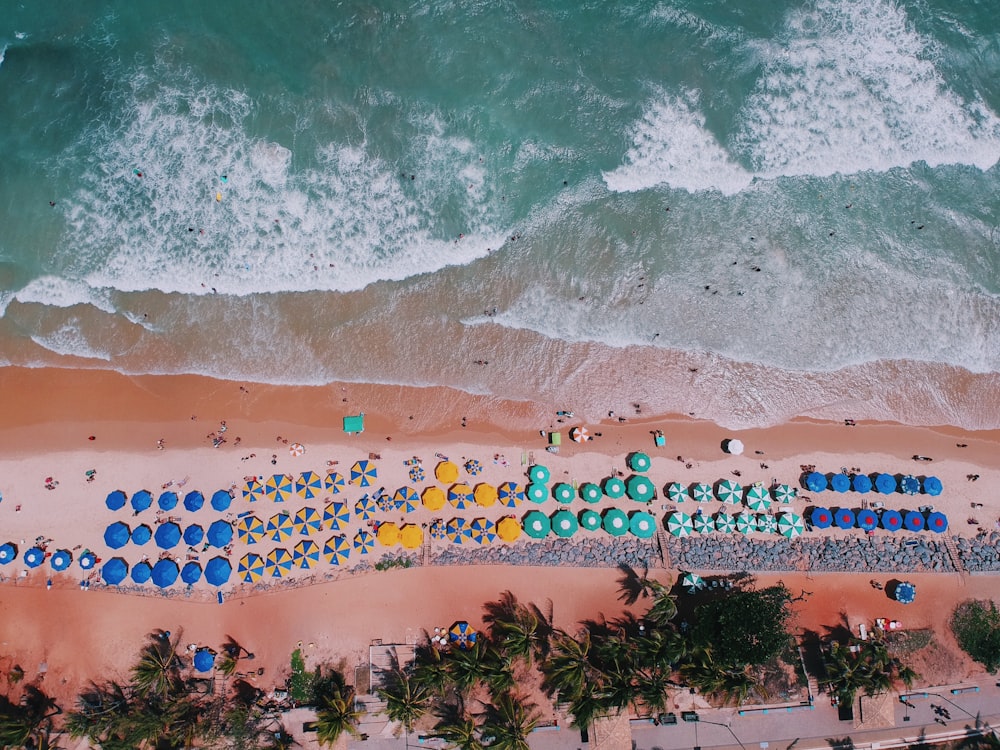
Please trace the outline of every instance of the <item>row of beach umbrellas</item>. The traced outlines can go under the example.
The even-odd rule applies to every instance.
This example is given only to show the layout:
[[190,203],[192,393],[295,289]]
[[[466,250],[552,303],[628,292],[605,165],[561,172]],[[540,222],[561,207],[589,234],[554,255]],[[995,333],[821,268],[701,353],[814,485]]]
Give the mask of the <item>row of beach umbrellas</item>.
[[692,515],[676,510],[666,516],[666,528],[671,535],[678,537],[685,537],[697,532],[702,534],[715,532],[728,533],[738,532],[745,534],[756,533],[779,534],[788,538],[794,538],[804,533],[804,521],[800,515],[790,512],[785,512],[775,516],[763,513],[757,514],[745,511],[734,514],[721,511],[714,516],[700,513]]
[[122,585],[129,577],[133,583],[142,584],[149,582],[158,587],[165,588],[172,586],[180,579],[183,584],[192,585],[203,579],[212,586],[221,586],[228,582],[232,572],[232,565],[226,557],[218,556],[210,559],[203,567],[198,561],[188,561],[182,566],[172,559],[164,558],[153,563],[142,561],[130,566],[122,557],[114,557],[104,563],[100,571],[102,580],[108,585]]
[[227,520],[216,520],[209,525],[207,531],[199,524],[191,524],[182,530],[180,525],[172,521],[165,522],[157,525],[155,531],[148,525],[142,524],[133,528],[121,521],[117,521],[107,526],[104,535],[104,543],[111,549],[120,549],[130,542],[139,546],[145,545],[153,540],[159,549],[171,549],[179,544],[182,539],[189,546],[205,543],[211,546],[222,548],[229,544],[233,536],[233,527]]
[[864,494],[874,491],[880,494],[892,494],[898,492],[910,495],[922,493],[932,496],[940,495],[943,489],[942,481],[935,476],[920,478],[908,474],[899,478],[887,473],[882,473],[872,476],[861,474],[848,475],[842,472],[829,475],[814,471],[806,476],[803,482],[805,487],[812,492],[822,492],[828,490],[840,493],[852,491]]
[[902,512],[891,509],[884,509],[877,512],[870,509],[861,509],[856,512],[849,508],[840,508],[833,510],[816,505],[810,512],[810,522],[814,528],[825,529],[835,525],[844,530],[858,528],[867,532],[880,527],[891,532],[902,530],[917,532],[928,530],[937,533],[942,533],[948,529],[948,519],[944,513],[932,511],[925,515],[922,511],[913,510]]
[[[50,567],[55,571],[59,572],[67,570],[72,564],[74,559],[72,551],[64,549],[59,549],[48,558]],[[24,553],[23,562],[29,568],[36,568],[44,562],[48,554],[45,549],[39,546],[33,546]],[[0,565],[7,565],[18,558],[18,548],[13,542],[0,544]],[[92,569],[96,563],[97,558],[92,552],[86,551],[78,559],[79,566],[85,570]]]
[[693,500],[697,502],[711,502],[717,500],[727,504],[738,505],[744,502],[752,510],[759,511],[768,509],[772,503],[789,504],[797,498],[796,488],[786,484],[777,484],[769,489],[759,482],[744,487],[734,480],[724,479],[716,482],[714,487],[710,483],[701,482],[685,485],[679,482],[674,482],[668,485],[666,492],[668,500],[677,503]]
[[[116,511],[122,509],[129,503],[135,514],[149,509],[153,503],[153,496],[151,492],[145,489],[137,491],[131,496],[131,500],[123,490],[118,489],[111,492],[107,495],[105,503],[109,510]],[[182,500],[177,492],[169,491],[162,492],[156,500],[159,509],[166,511],[174,510],[181,502],[185,510],[192,512],[198,511],[204,506],[206,501],[203,493],[196,489],[185,494]],[[210,498],[209,503],[213,510],[221,512],[228,509],[232,501],[232,493],[224,488],[214,492]]]
[[567,538],[577,533],[581,528],[588,531],[603,530],[613,536],[621,536],[629,532],[640,538],[649,538],[656,533],[656,521],[650,513],[643,511],[635,511],[629,514],[619,508],[609,508],[602,515],[592,510],[584,510],[577,516],[567,509],[560,509],[548,517],[540,511],[531,511],[525,515],[522,524],[524,533],[533,538],[538,539],[547,537],[550,533],[558,537]]
[[286,474],[276,474],[262,480],[255,478],[246,481],[241,489],[242,496],[248,503],[266,499],[275,502],[286,502],[297,496],[307,500],[313,499],[324,493],[337,494],[345,489],[348,483],[361,487],[369,487],[378,479],[377,467],[373,461],[365,459],[355,462],[351,468],[346,479],[340,472],[332,471],[323,476],[313,471],[302,472],[297,478]]

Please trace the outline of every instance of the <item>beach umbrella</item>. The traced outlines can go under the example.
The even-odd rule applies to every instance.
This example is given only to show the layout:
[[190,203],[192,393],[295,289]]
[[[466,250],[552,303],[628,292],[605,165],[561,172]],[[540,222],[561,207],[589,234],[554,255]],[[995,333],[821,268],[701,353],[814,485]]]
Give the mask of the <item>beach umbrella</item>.
[[758,530],[757,523],[757,519],[755,515],[747,511],[742,511],[735,516],[737,531],[743,534],[749,534]]
[[920,482],[912,475],[905,475],[900,482],[900,488],[903,493],[909,495],[916,495],[920,490]]
[[468,484],[462,483],[452,485],[448,492],[448,500],[456,509],[463,510],[470,506],[473,502],[473,493],[471,488]]
[[129,567],[125,560],[119,557],[115,557],[107,561],[102,567],[101,576],[105,583],[112,585],[118,585],[122,583],[128,574]]
[[715,531],[715,520],[708,514],[697,513],[692,516],[692,522],[694,531],[704,534]]
[[399,528],[395,523],[389,522],[384,522],[379,524],[376,533],[376,537],[378,541],[382,546],[389,547],[393,546],[399,543],[400,535]]
[[840,493],[846,492],[850,489],[851,485],[850,477],[843,473],[837,473],[832,476],[830,480],[830,486],[833,491]]
[[810,521],[812,526],[818,529],[825,529],[830,527],[833,522],[833,515],[829,509],[820,506],[816,506],[811,510]]
[[526,487],[525,494],[527,499],[537,504],[543,504],[548,498],[548,489],[544,484],[532,483]]
[[639,538],[646,539],[652,537],[656,532],[656,523],[654,518],[651,514],[644,511],[636,511],[631,514],[630,521],[630,530],[633,535]]
[[528,477],[532,483],[544,484],[550,480],[550,471],[545,465],[536,465],[529,466]]
[[875,484],[875,488],[878,493],[885,494],[891,494],[896,492],[897,486],[896,480],[891,474],[881,473],[876,477]]
[[459,648],[465,650],[471,647],[477,640],[477,633],[474,628],[464,621],[454,623],[454,625],[449,629],[449,643],[456,645]]
[[909,531],[918,532],[923,530],[925,525],[925,520],[923,515],[917,511],[911,510],[905,514],[903,522],[904,528]]
[[45,551],[38,547],[33,547],[24,553],[23,560],[26,566],[30,568],[34,568],[41,565],[45,558]]
[[501,484],[498,488],[498,499],[504,506],[513,508],[518,506],[524,501],[525,497],[524,490],[520,484],[508,481]]
[[196,651],[194,656],[193,663],[194,669],[199,672],[207,672],[213,670],[215,663],[215,656],[209,649],[201,648]]
[[93,568],[96,563],[96,556],[88,550],[81,555],[78,561],[79,566],[83,569],[88,570]]
[[219,519],[211,523],[206,533],[206,542],[210,545],[219,548],[224,547],[232,541],[233,533],[232,525],[227,521]]
[[366,494],[355,503],[354,511],[356,515],[360,516],[362,520],[367,521],[371,519],[377,511],[377,505],[375,500]]
[[397,509],[394,502],[391,497],[383,492],[379,491],[374,496],[375,501],[378,509],[383,512],[389,512]]
[[740,455],[744,452],[745,447],[742,441],[738,439],[727,439],[725,442],[725,446],[724,450],[731,455]]
[[346,482],[344,477],[339,472],[333,471],[328,473],[324,479],[324,486],[326,490],[332,494],[337,494],[346,487]]
[[301,444],[296,442],[289,445],[288,449],[291,456],[296,457],[303,455],[305,451],[305,447]]
[[155,532],[154,537],[157,546],[162,549],[171,549],[178,544],[182,536],[180,527],[177,523],[168,521],[159,525]]
[[197,524],[190,524],[184,531],[183,538],[185,543],[189,546],[193,546],[201,543],[204,537],[204,532],[203,527]]
[[152,494],[147,490],[143,489],[134,494],[131,499],[131,503],[133,510],[137,513],[148,509],[152,504]]
[[777,524],[778,533],[787,538],[791,539],[802,535],[804,531],[804,525],[802,517],[797,514],[789,512],[785,512],[778,517]]
[[604,494],[609,498],[616,499],[623,497],[626,491],[626,487],[624,481],[617,477],[610,477],[604,480],[603,487]]
[[152,537],[152,529],[146,524],[142,524],[133,529],[130,537],[133,544],[140,546],[144,545],[150,541]]
[[587,482],[580,486],[580,496],[585,502],[592,503],[597,503],[602,498],[603,493],[599,485]]
[[699,575],[692,573],[686,573],[681,580],[681,586],[685,587],[689,594],[694,594],[698,591],[705,588],[706,585],[704,579]]
[[264,488],[261,482],[257,478],[253,478],[246,481],[241,491],[244,499],[249,502],[255,502],[261,499],[264,495]]
[[210,585],[219,587],[228,582],[232,572],[232,566],[230,562],[226,557],[217,556],[210,559],[205,566],[204,573],[205,581]]
[[894,597],[897,601],[903,604],[907,604],[912,603],[915,599],[916,588],[914,584],[909,582],[901,582],[895,586]]
[[444,507],[446,499],[444,491],[440,488],[435,486],[430,486],[425,488],[421,496],[424,507],[431,511],[438,511]]
[[414,483],[419,483],[425,481],[425,472],[422,466],[416,465],[410,468],[408,473],[410,481]]
[[367,554],[374,548],[375,542],[373,535],[366,531],[362,530],[355,534],[353,541],[353,547],[361,554]]
[[870,478],[864,474],[855,474],[852,479],[852,487],[854,491],[863,494],[871,492],[873,484]]
[[322,527],[322,517],[317,509],[307,506],[296,511],[293,520],[294,529],[301,535],[307,535],[314,531],[319,531]]
[[856,518],[857,527],[867,532],[876,529],[878,524],[878,516],[871,510],[866,508],[858,511]]
[[435,476],[438,481],[443,484],[451,484],[457,481],[459,474],[459,470],[457,465],[450,461],[446,460],[438,463],[435,469]]
[[148,562],[144,561],[141,561],[132,566],[130,574],[132,581],[138,584],[144,584],[150,580],[152,573],[152,568]]
[[186,494],[183,502],[184,508],[188,511],[192,512],[200,510],[204,504],[204,495],[199,491],[195,490]]
[[651,464],[650,456],[642,452],[635,452],[628,456],[627,461],[628,465],[632,471],[637,472],[644,473],[649,471]]
[[588,509],[581,512],[579,519],[580,526],[586,530],[590,531],[594,531],[601,528],[601,518],[600,514],[593,510]]
[[480,483],[475,487],[474,494],[474,498],[477,505],[481,507],[490,507],[496,504],[498,497],[497,489],[492,485],[485,483]]
[[697,502],[712,502],[715,498],[711,486],[706,483],[696,483],[692,488],[690,493],[693,500]]
[[197,562],[191,561],[185,564],[181,570],[180,575],[182,582],[189,585],[196,583],[201,578],[202,572],[201,566]]
[[923,492],[932,496],[937,496],[941,494],[943,487],[941,480],[935,476],[927,476],[923,482]]
[[495,524],[491,520],[484,518],[475,518],[469,525],[472,540],[480,545],[494,542],[496,539],[496,531]]
[[229,508],[232,501],[232,496],[229,490],[221,489],[214,492],[211,499],[211,505],[212,509],[219,512],[223,512]]
[[481,462],[477,459],[470,459],[465,462],[464,467],[467,473],[472,476],[478,476],[482,472],[483,468]]
[[157,502],[159,509],[166,511],[170,511],[176,507],[179,501],[177,494],[171,491],[161,493]]
[[293,563],[302,569],[308,569],[312,568],[314,563],[318,563],[320,558],[320,551],[318,545],[310,539],[306,539],[298,541],[293,549]]
[[418,549],[423,543],[423,532],[420,526],[414,523],[406,523],[400,529],[400,543],[406,549]]
[[667,515],[666,524],[668,532],[673,536],[682,537],[690,536],[693,531],[694,526],[690,515],[679,511],[676,511]]
[[421,500],[416,490],[408,486],[402,486],[396,490],[393,496],[394,501],[397,507],[407,513],[416,511],[420,504]]
[[568,503],[572,502],[576,494],[574,489],[569,483],[557,483],[553,488],[553,496],[557,502],[564,503]]
[[856,523],[856,517],[854,512],[848,508],[839,508],[835,513],[835,524],[841,529],[847,530],[855,527]]
[[310,500],[320,495],[323,491],[323,480],[315,471],[306,471],[301,473],[295,482],[295,490],[303,499]]
[[254,583],[260,580],[263,576],[265,569],[264,559],[259,555],[255,553],[245,553],[239,562],[237,570],[238,574],[244,582]]
[[941,533],[947,530],[948,526],[948,520],[944,513],[938,512],[932,512],[927,516],[926,526],[928,529],[936,533]]
[[582,443],[591,439],[589,432],[585,426],[577,426],[570,429],[569,434],[570,439],[578,443]]
[[678,503],[686,501],[689,497],[686,487],[679,482],[673,482],[667,488],[666,492],[668,499],[672,502]]
[[290,537],[294,530],[294,524],[291,516],[287,513],[283,512],[271,516],[268,521],[266,529],[267,536],[274,541],[280,542]]
[[173,559],[165,558],[156,562],[152,568],[151,579],[152,583],[160,588],[165,588],[173,585],[176,581],[179,575],[179,567]]
[[736,528],[736,522],[734,517],[725,511],[719,511],[715,517],[715,523],[716,531],[723,533],[733,533]]
[[567,538],[573,536],[579,528],[579,524],[575,516],[572,512],[567,509],[562,509],[555,512],[550,519],[550,524],[552,532],[557,536],[563,538]]
[[902,526],[903,522],[901,514],[897,510],[887,509],[882,512],[881,519],[882,527],[887,530],[893,532],[898,531]]
[[336,501],[328,503],[323,512],[322,524],[324,528],[336,531],[341,530],[350,520],[350,510],[342,503]]
[[281,578],[286,573],[292,570],[294,562],[293,558],[287,549],[279,547],[269,551],[265,560],[265,575],[269,575],[274,578]]
[[621,509],[615,508],[611,508],[604,512],[602,524],[605,531],[612,536],[619,537],[627,533],[629,529],[629,523],[627,515]]
[[548,535],[551,530],[551,523],[548,517],[539,511],[531,511],[524,516],[523,523],[523,529],[528,536],[537,539],[541,539]]
[[724,503],[736,505],[742,503],[743,495],[743,489],[741,485],[733,480],[726,479],[719,482],[715,493],[717,498]]
[[628,497],[635,501],[642,502],[650,502],[653,498],[655,494],[655,487],[652,481],[647,477],[640,475],[632,475],[628,480],[626,484],[626,489]]
[[106,506],[109,510],[116,511],[124,507],[127,501],[127,497],[125,492],[121,490],[115,490],[108,494],[106,498]]
[[757,515],[757,527],[759,532],[769,534],[773,534],[777,532],[777,519],[772,515],[766,513],[762,513]]
[[515,541],[520,537],[522,530],[520,523],[512,516],[506,516],[497,521],[497,534],[502,541],[510,543]]
[[236,528],[237,537],[240,541],[249,544],[254,544],[261,540],[266,534],[266,529],[263,521],[254,515],[248,515],[240,518],[237,523]]
[[751,510],[758,512],[766,510],[770,507],[771,503],[770,495],[762,483],[756,482],[748,488],[746,495],[747,507]]
[[129,526],[123,522],[118,521],[109,525],[106,529],[104,535],[105,545],[112,549],[118,549],[124,546],[128,543],[131,534]]
[[49,558],[49,565],[51,565],[53,570],[66,570],[73,561],[73,556],[68,549],[62,549],[60,550],[56,550],[56,553]]
[[264,483],[264,489],[263,493],[265,498],[276,503],[282,503],[290,499],[294,492],[294,483],[291,476],[283,474],[275,474],[268,478]]
[[787,484],[779,484],[771,488],[771,495],[774,501],[783,504],[790,504],[797,498],[797,492],[795,488]]
[[812,492],[821,492],[826,490],[828,485],[826,477],[821,473],[814,471],[805,478],[805,484],[807,489]]
[[329,564],[340,566],[348,561],[350,553],[350,545],[344,536],[340,535],[335,535],[325,542],[323,550],[323,555]]
[[471,531],[465,518],[455,517],[446,522],[445,533],[447,539],[454,544],[460,545],[471,539]]
[[16,547],[12,543],[8,542],[0,545],[0,564],[7,564],[16,559],[17,553]]

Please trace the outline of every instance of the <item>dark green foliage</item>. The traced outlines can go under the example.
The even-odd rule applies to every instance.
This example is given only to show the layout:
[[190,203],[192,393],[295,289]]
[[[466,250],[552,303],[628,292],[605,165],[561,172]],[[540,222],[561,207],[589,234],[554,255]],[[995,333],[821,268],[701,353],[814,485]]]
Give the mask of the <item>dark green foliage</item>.
[[994,601],[969,600],[959,605],[952,614],[951,627],[961,648],[972,658],[983,665],[990,673],[996,673],[1000,667],[1000,613]]
[[305,661],[300,649],[295,649],[291,655],[291,673],[288,686],[290,695],[293,701],[304,704],[310,700],[310,691],[311,677],[306,669]]
[[790,599],[789,592],[782,586],[774,586],[758,591],[737,590],[721,598],[707,602],[697,610],[697,620],[693,629],[693,641],[701,647],[711,647],[715,662],[727,668],[762,665],[781,654],[787,646],[789,639],[786,624],[790,615],[787,605]]

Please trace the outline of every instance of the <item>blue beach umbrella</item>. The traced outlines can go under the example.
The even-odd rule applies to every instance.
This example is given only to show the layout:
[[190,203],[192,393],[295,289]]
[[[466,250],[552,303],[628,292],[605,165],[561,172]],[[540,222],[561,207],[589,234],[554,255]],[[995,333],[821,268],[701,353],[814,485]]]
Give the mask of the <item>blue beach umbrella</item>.
[[419,495],[414,488],[408,486],[404,486],[397,489],[393,496],[394,501],[398,509],[406,513],[414,512],[421,506],[421,500]]
[[855,474],[852,480],[852,484],[854,491],[863,494],[871,492],[873,484],[870,478],[864,474]]
[[101,576],[105,583],[112,585],[118,585],[122,583],[128,574],[128,564],[121,557],[116,557],[107,561],[102,568]]
[[155,532],[154,537],[157,546],[163,549],[170,549],[176,546],[179,542],[181,538],[181,530],[177,523],[171,522],[167,522],[160,525]]
[[295,482],[295,491],[304,499],[309,500],[314,498],[321,494],[323,490],[323,479],[316,473],[312,471],[301,472],[301,474]]
[[361,519],[366,521],[371,519],[376,512],[377,508],[375,500],[367,495],[365,495],[355,503],[355,514],[361,517]]
[[280,578],[287,572],[291,571],[294,563],[291,553],[286,548],[274,548],[268,554],[265,560],[265,574],[270,573],[271,577]]
[[132,566],[130,575],[133,581],[138,584],[144,584],[150,580],[152,573],[152,568],[147,561],[141,561]]
[[232,572],[232,566],[229,560],[225,557],[217,556],[209,560],[205,567],[204,573],[205,581],[209,584],[215,586],[221,586],[228,582]]
[[195,490],[186,494],[183,503],[185,509],[190,512],[194,512],[200,510],[204,504],[204,496],[200,491]]
[[247,480],[241,491],[243,498],[248,502],[255,502],[263,498],[264,490],[262,483],[256,478],[251,479]]
[[463,510],[469,507],[473,504],[474,500],[473,489],[467,484],[463,483],[459,483],[451,486],[447,494],[448,500],[456,509]]
[[191,561],[185,564],[182,569],[180,575],[182,581],[186,584],[192,584],[197,582],[202,577],[202,568],[197,562]]
[[915,532],[923,531],[925,523],[924,517],[920,512],[911,510],[905,514],[903,524],[905,529]]
[[476,643],[478,635],[474,628],[464,621],[454,623],[449,630],[449,642],[464,650],[471,648]]
[[899,602],[903,604],[908,604],[914,601],[916,592],[915,585],[909,582],[902,582],[896,585],[894,593],[894,598]]
[[928,515],[926,525],[929,530],[936,533],[942,533],[948,529],[948,520],[944,513],[938,512],[933,512]]
[[835,522],[838,527],[844,530],[854,528],[856,524],[856,517],[852,509],[846,508],[839,508],[835,514]]
[[177,494],[171,491],[161,493],[158,499],[158,506],[161,510],[168,511],[174,509],[177,505],[179,500]]
[[350,551],[350,545],[345,537],[341,535],[336,535],[327,540],[324,545],[323,552],[323,556],[330,564],[338,566],[345,563],[349,559]]
[[810,516],[810,521],[812,526],[818,529],[825,529],[830,527],[833,522],[833,515],[830,510],[824,507],[817,506],[812,509]]
[[108,494],[106,500],[106,506],[109,510],[116,511],[124,507],[127,501],[127,498],[125,492],[121,490],[115,490]]
[[96,557],[91,551],[85,551],[80,557],[78,561],[79,566],[84,570],[88,570],[92,569],[96,563]]
[[526,489],[525,492],[527,499],[536,504],[542,504],[548,499],[548,489],[544,484],[534,483],[530,483]]
[[205,537],[208,544],[218,548],[222,548],[231,542],[233,535],[233,528],[229,522],[220,519],[213,522],[209,527]]
[[923,492],[932,496],[937,496],[941,494],[943,487],[941,480],[935,476],[927,476],[923,482]]
[[211,500],[211,507],[217,511],[222,512],[228,509],[232,501],[232,497],[229,491],[224,489],[220,489],[213,493]]
[[327,504],[323,512],[323,517],[322,521],[323,527],[330,530],[339,531],[350,521],[350,511],[346,505],[337,501]]
[[197,650],[194,656],[193,663],[195,670],[199,672],[209,672],[215,667],[215,655],[207,649],[202,648]]
[[282,541],[288,538],[292,535],[294,528],[292,517],[287,513],[279,513],[274,515],[268,520],[267,527],[267,533],[270,538],[275,541]]
[[414,483],[420,483],[424,481],[426,476],[423,467],[416,465],[410,468],[408,473],[410,481]]
[[131,536],[130,528],[123,522],[119,521],[111,524],[107,527],[104,536],[105,544],[112,549],[119,549],[127,544]]
[[204,530],[199,524],[190,524],[184,531],[183,538],[185,543],[189,546],[193,546],[201,543],[204,538]]
[[6,564],[11,562],[16,559],[17,553],[16,547],[10,542],[0,545],[0,564]]
[[32,547],[24,554],[23,559],[26,566],[30,568],[34,568],[41,565],[45,558],[44,550],[38,547]]
[[152,494],[147,490],[143,489],[134,494],[131,499],[131,504],[134,511],[138,513],[147,509],[152,505]]
[[50,560],[50,564],[53,570],[58,571],[66,570],[71,565],[72,559],[72,555],[68,550],[62,549],[54,553]]
[[521,485],[515,482],[508,481],[501,484],[498,488],[498,499],[503,506],[513,508],[518,506],[525,501],[525,492]]
[[[346,488],[346,480],[340,473],[335,471],[328,473],[324,480],[324,486],[329,493],[333,494],[337,494]],[[421,475],[423,471],[421,468]]]
[[377,469],[373,461],[367,460],[359,460],[353,465],[350,471],[350,482],[361,487],[368,487],[377,477]]
[[916,495],[920,490],[920,482],[912,475],[905,475],[900,482],[900,488],[903,493],[909,495]]
[[319,531],[322,527],[322,516],[315,508],[308,506],[298,509],[293,518],[293,528],[301,535],[307,535],[314,531]]
[[263,538],[266,532],[263,521],[255,515],[247,515],[239,518],[236,527],[237,536],[240,541],[249,544],[255,544]]
[[881,473],[876,477],[875,484],[876,491],[881,494],[891,494],[896,492],[897,486],[896,480],[891,474]]
[[848,492],[851,486],[851,480],[845,473],[837,473],[832,476],[830,480],[830,485],[833,491],[840,493]]
[[367,554],[375,547],[375,540],[373,535],[367,531],[361,530],[354,536],[353,543],[354,549],[358,551],[361,554]]
[[857,527],[867,532],[876,529],[878,524],[878,517],[871,509],[863,509],[858,511],[856,520],[857,520]]
[[161,588],[169,587],[175,583],[179,575],[179,569],[177,564],[173,559],[166,558],[158,561],[153,567],[151,577],[153,584]]
[[288,500],[294,492],[294,482],[291,476],[282,474],[275,474],[270,477],[264,482],[263,489],[263,497],[277,503],[282,503]]
[[825,475],[815,471],[806,476],[805,483],[807,489],[812,492],[821,492],[826,490],[828,485]]
[[893,532],[897,531],[901,528],[903,523],[901,514],[895,510],[889,509],[882,512],[880,520],[883,528],[889,531]]
[[253,583],[259,581],[264,574],[265,566],[263,558],[259,555],[255,553],[246,553],[240,560],[238,566],[238,573],[244,582]]
[[292,551],[294,564],[298,565],[302,569],[308,569],[312,568],[314,564],[319,562],[320,556],[320,550],[317,544],[310,539],[299,540]]
[[152,539],[152,531],[149,525],[143,524],[133,529],[131,533],[131,539],[132,543],[141,546],[146,544]]

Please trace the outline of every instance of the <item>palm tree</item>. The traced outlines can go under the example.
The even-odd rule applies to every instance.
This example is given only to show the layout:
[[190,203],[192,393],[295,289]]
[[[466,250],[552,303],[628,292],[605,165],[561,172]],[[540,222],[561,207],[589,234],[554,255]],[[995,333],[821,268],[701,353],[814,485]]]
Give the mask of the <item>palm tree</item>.
[[393,654],[393,668],[380,672],[381,684],[375,691],[378,696],[387,703],[385,711],[391,720],[402,725],[407,734],[413,731],[413,726],[428,710],[431,700],[430,690],[425,686],[413,680],[407,670],[400,668],[398,661]]
[[553,651],[549,658],[540,665],[543,675],[543,687],[550,697],[555,696],[561,701],[570,702],[583,694],[586,687],[596,680],[590,661],[590,653],[592,644],[590,630],[583,631],[578,639],[561,630],[556,632],[553,638]]
[[434,711],[439,720],[429,736],[440,739],[458,750],[480,750],[484,747],[479,738],[479,727],[474,717],[466,711],[461,702],[445,702],[439,704]]
[[655,626],[660,627],[666,626],[677,614],[676,598],[670,593],[670,589],[662,584],[652,581],[651,586],[652,603],[645,616],[646,620]]
[[425,642],[416,647],[411,670],[411,679],[416,683],[426,688],[433,693],[440,696],[444,696],[452,685],[452,677],[442,651]]
[[548,602],[547,612],[543,612],[534,602],[523,606],[510,591],[504,591],[497,602],[490,602],[484,605],[483,621],[488,624],[490,640],[499,647],[526,660],[530,664],[533,658],[544,659],[548,652],[548,642],[553,630],[551,622],[552,601]]
[[176,641],[171,641],[167,635],[154,634],[140,653],[139,661],[132,668],[132,685],[139,697],[152,697],[165,698],[180,688],[180,676],[181,662],[176,652]]
[[318,742],[322,745],[333,745],[341,736],[345,732],[353,736],[358,736],[357,726],[363,712],[356,707],[353,689],[348,687],[343,691],[338,691],[326,696],[317,710],[316,730]]
[[36,747],[40,744],[47,744],[52,725],[51,718],[61,712],[55,701],[34,685],[27,685],[20,704],[13,704],[5,697],[0,697],[0,747],[9,748],[32,746]]
[[485,719],[481,732],[489,747],[498,750],[530,750],[526,737],[537,725],[540,718],[535,705],[522,697],[506,692],[494,698],[493,703],[486,705]]

